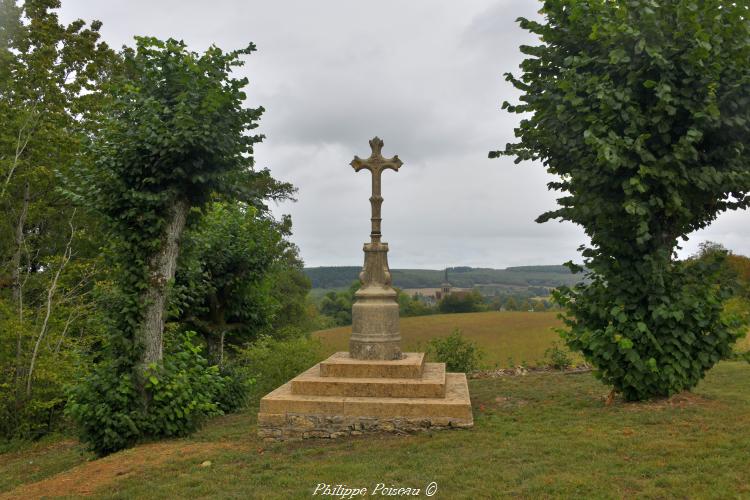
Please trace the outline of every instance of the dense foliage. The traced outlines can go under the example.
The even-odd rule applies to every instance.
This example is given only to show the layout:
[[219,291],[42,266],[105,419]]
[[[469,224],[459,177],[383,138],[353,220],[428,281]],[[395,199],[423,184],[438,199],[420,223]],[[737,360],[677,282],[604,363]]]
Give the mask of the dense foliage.
[[78,209],[57,190],[59,177],[70,175],[82,140],[92,129],[91,114],[101,106],[102,100],[95,90],[113,69],[114,53],[99,38],[101,23],[94,21],[88,25],[80,19],[63,25],[52,10],[60,4],[58,0],[37,0],[19,4],[13,0],[0,0],[0,180],[0,437],[36,437],[57,428],[65,401],[63,386],[70,380],[83,375],[79,368],[89,350],[102,336],[102,318],[92,314],[95,307],[94,284],[101,272],[95,220]]
[[[267,290],[256,286],[278,253],[265,247],[280,244],[284,236],[272,227],[246,233],[250,224],[263,224],[255,215],[267,211],[263,200],[288,198],[291,186],[274,181],[267,170],[253,170],[253,148],[263,137],[250,134],[263,110],[243,108],[245,79],[232,78],[231,69],[243,64],[239,56],[250,54],[255,47],[225,53],[213,46],[202,55],[188,50],[183,42],[136,37],[136,48],[123,50],[122,72],[104,86],[108,101],[100,117],[100,127],[85,151],[90,162],[82,162],[70,188],[73,198],[94,210],[110,233],[108,250],[119,300],[110,311],[111,326],[105,358],[88,378],[73,389],[70,414],[83,430],[82,437],[98,452],[109,452],[144,437],[180,434],[192,430],[200,417],[218,410],[215,386],[221,378],[215,366],[210,367],[187,345],[188,355],[174,354],[172,358],[163,358],[164,329],[170,311],[180,311],[172,286],[184,241],[189,239],[193,251],[183,263],[182,304],[192,310],[182,318],[191,326],[198,326],[211,349],[212,361],[222,363],[224,334],[238,324],[244,327],[267,323],[270,312],[257,306]],[[223,200],[225,204],[214,204],[206,209],[211,200]]]
[[186,233],[183,256],[180,261],[176,277],[178,320],[201,334],[207,342],[210,360],[222,364],[225,341],[237,345],[254,339],[274,329],[282,329],[285,324],[301,324],[306,319],[305,298],[309,288],[309,282],[302,273],[296,247],[284,238],[290,234],[290,221],[276,222],[270,215],[244,203],[213,203],[195,227]]
[[607,1],[601,0],[547,0],[543,5],[544,23],[521,18],[521,26],[541,38],[541,45],[521,47],[528,58],[521,64],[522,77],[506,76],[522,93],[520,105],[503,104],[509,111],[526,115],[515,134],[521,141],[489,156],[512,155],[519,161],[541,160],[549,172],[559,178],[548,186],[563,193],[558,208],[539,217],[539,222],[557,218],[581,225],[592,242],[582,251],[591,282],[560,291],[558,298],[568,309],[566,342],[597,367],[599,376],[630,400],[669,395],[695,386],[709,368],[728,353],[740,330],[734,320],[722,314],[722,304],[729,291],[723,285],[711,286],[721,262],[678,262],[673,255],[679,239],[710,224],[721,212],[748,207],[750,184],[747,148],[750,138],[750,27],[745,2],[678,0],[663,3],[652,0]]
[[[219,400],[231,401],[235,399],[225,393],[225,388],[233,382],[229,377],[222,377],[217,366],[210,366],[188,334],[168,337],[163,364],[152,364],[146,369],[146,383],[141,388],[133,371],[118,369],[119,361],[110,359],[98,364],[85,383],[72,387],[66,412],[78,423],[81,439],[99,454],[107,454],[133,444],[144,436],[159,437],[169,437],[185,435],[195,430],[206,417],[223,413]],[[141,393],[144,389],[149,396],[144,400]]]
[[[227,53],[213,47],[201,55],[190,51],[179,41],[138,38],[135,48],[116,53],[99,40],[100,22],[60,24],[56,12],[60,0],[0,0],[0,243],[0,438],[36,438],[61,427],[64,406],[88,443],[100,453],[113,451],[143,438],[185,434],[196,427],[205,416],[242,407],[251,391],[253,378],[242,365],[223,355],[214,339],[227,335],[227,345],[241,345],[267,333],[290,340],[315,327],[315,311],[305,299],[309,288],[296,247],[289,242],[291,219],[273,220],[265,200],[289,198],[294,189],[253,166],[253,147],[262,138],[252,133],[263,110],[243,108],[245,79],[232,78],[232,71],[254,47]],[[144,357],[146,343],[152,348],[153,358]]]
[[479,348],[475,342],[465,339],[460,329],[456,328],[446,337],[436,337],[429,341],[427,353],[434,361],[446,363],[446,371],[453,372],[469,373],[479,369],[484,355],[483,351]]
[[352,306],[355,301],[355,293],[360,287],[360,283],[358,280],[351,283],[347,290],[339,292],[332,291],[325,294],[318,305],[318,309],[321,315],[330,320],[331,326],[340,326],[352,324]]
[[485,302],[482,296],[477,290],[466,293],[452,293],[440,300],[438,308],[441,313],[458,313],[479,312],[487,309]]
[[291,338],[279,339],[268,336],[261,337],[257,341],[236,350],[233,362],[236,370],[243,372],[254,381],[249,396],[252,401],[256,402],[263,396],[316,364],[324,359],[322,347],[320,341],[307,335],[302,335]]

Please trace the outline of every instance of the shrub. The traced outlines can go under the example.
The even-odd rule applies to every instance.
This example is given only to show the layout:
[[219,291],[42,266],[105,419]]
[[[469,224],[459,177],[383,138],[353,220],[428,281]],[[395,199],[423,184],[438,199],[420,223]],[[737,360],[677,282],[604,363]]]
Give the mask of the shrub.
[[231,413],[243,408],[247,405],[255,380],[248,372],[247,368],[239,365],[235,361],[231,361],[220,368],[220,372],[224,380],[224,384],[216,397],[216,401],[223,413]]
[[295,338],[278,340],[264,335],[256,341],[236,351],[235,362],[249,377],[253,378],[255,382],[250,390],[250,402],[256,402],[263,396],[272,390],[285,383],[295,376],[308,369],[323,359],[322,348],[319,340],[304,336]]
[[145,370],[144,399],[138,390],[133,371],[128,365],[122,366],[110,360],[98,364],[88,378],[70,389],[66,413],[78,424],[81,440],[100,456],[128,447],[143,438],[169,436],[182,436],[194,431],[207,417],[223,413],[216,400],[228,383],[215,366],[209,367],[198,346],[192,343],[193,332],[188,332],[166,342],[166,350],[162,366],[152,365]]
[[547,360],[550,366],[556,369],[563,370],[569,367],[573,364],[568,352],[564,347],[560,347],[559,342],[553,342],[552,346],[545,350],[544,358]]
[[456,328],[447,337],[431,339],[428,345],[427,351],[430,357],[440,362],[446,363],[446,369],[451,372],[461,372],[466,373],[478,370],[484,354],[479,347],[475,343],[464,338],[460,329]]

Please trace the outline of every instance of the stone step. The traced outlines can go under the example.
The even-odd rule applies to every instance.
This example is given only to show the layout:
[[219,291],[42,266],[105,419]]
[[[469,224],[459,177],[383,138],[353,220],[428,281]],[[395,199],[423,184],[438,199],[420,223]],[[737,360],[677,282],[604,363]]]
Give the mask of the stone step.
[[320,365],[315,366],[291,380],[291,387],[292,393],[298,395],[375,397],[386,398],[390,397],[409,398],[439,398],[445,396],[446,380],[445,363],[425,363],[421,378],[356,378],[325,376],[320,376]]
[[399,360],[388,361],[384,360],[360,360],[351,358],[348,352],[337,352],[324,361],[320,363],[320,376],[325,377],[368,378],[396,378],[400,379],[411,378],[418,379],[422,377],[425,361],[425,353],[403,353],[404,357]]
[[352,418],[372,418],[385,419],[391,422],[407,419],[411,421],[418,419],[436,423],[447,422],[451,425],[462,426],[472,425],[473,421],[467,381],[464,373],[446,373],[445,396],[432,398],[339,396],[322,396],[298,394],[293,394],[291,381],[283,385],[262,398],[260,403],[259,426],[272,428],[282,421],[289,421],[290,416],[306,416],[341,417],[345,420]]

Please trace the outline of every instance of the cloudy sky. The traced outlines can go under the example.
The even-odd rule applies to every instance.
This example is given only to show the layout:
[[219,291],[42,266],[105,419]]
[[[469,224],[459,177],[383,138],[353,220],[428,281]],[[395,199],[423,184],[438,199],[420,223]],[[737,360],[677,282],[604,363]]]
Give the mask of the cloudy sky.
[[[488,160],[487,152],[511,142],[517,118],[500,110],[501,101],[517,96],[501,74],[516,71],[521,58],[517,45],[534,41],[514,23],[517,16],[535,17],[536,0],[377,0],[266,0],[62,0],[61,18],[67,22],[77,18],[102,20],[104,39],[113,46],[131,45],[134,34],[183,39],[196,51],[215,44],[224,49],[241,48],[251,41],[259,47],[240,72],[250,78],[248,105],[266,107],[260,130],[268,137],[256,152],[259,165],[270,168],[276,178],[291,182],[299,188],[298,201],[274,207],[277,214],[291,213],[294,223],[294,237],[308,266],[362,264],[362,243],[369,239],[369,172],[355,173],[349,164],[354,155],[369,156],[368,140],[377,134],[385,141],[384,156],[398,155],[405,164],[399,172],[387,171],[383,178],[383,234],[390,247],[390,265],[394,268],[437,268],[460,265],[500,268],[517,265],[558,264],[577,257],[576,248],[587,240],[580,228],[568,223],[534,224],[537,215],[555,206],[555,195],[545,188],[550,178],[538,164],[514,165],[511,159]],[[724,214],[711,228],[693,236],[680,254],[689,255],[706,239],[717,241],[739,253],[750,254],[749,213]]]

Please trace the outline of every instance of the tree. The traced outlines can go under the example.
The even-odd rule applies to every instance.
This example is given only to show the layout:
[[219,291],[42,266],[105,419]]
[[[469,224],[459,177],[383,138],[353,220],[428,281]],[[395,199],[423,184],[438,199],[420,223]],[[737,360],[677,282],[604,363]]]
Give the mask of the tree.
[[508,296],[504,303],[504,309],[510,311],[517,311],[519,310],[519,306],[518,302],[514,296]]
[[78,422],[81,438],[99,453],[107,453],[127,446],[142,438],[181,435],[192,431],[203,417],[217,413],[220,396],[217,392],[226,386],[215,366],[209,367],[189,333],[168,336],[170,356],[163,356],[167,306],[185,230],[193,226],[210,201],[240,202],[265,212],[265,200],[289,198],[292,186],[275,181],[267,170],[254,170],[253,148],[263,137],[252,133],[264,109],[243,108],[245,80],[232,77],[232,69],[243,64],[240,57],[254,52],[254,46],[225,53],[214,45],[202,54],[189,51],[182,41],[138,37],[135,49],[124,49],[121,68],[102,91],[107,99],[76,175],[68,184],[69,196],[101,217],[107,230],[107,253],[111,262],[114,288],[110,302],[110,332],[105,355],[89,376],[72,389],[66,411]]
[[175,273],[182,236],[193,210],[201,210],[213,196],[244,200],[254,207],[265,197],[287,197],[290,187],[275,182],[266,171],[253,171],[253,148],[263,137],[246,133],[256,128],[263,109],[243,109],[245,79],[231,78],[231,69],[243,64],[239,57],[254,52],[254,46],[225,53],[213,46],[202,55],[188,50],[182,41],[136,37],[136,49],[124,51],[124,75],[113,80],[106,90],[112,97],[111,105],[102,116],[100,130],[87,149],[93,164],[78,180],[83,189],[82,198],[102,216],[114,237],[110,250],[115,256],[125,303],[118,318],[122,355],[134,351],[140,369],[161,361],[167,294]]
[[187,233],[185,243],[186,251],[176,278],[180,312],[177,317],[189,328],[202,334],[208,346],[208,356],[212,362],[221,364],[224,357],[225,336],[235,343],[251,340],[275,327],[282,328],[302,321],[304,314],[304,298],[310,282],[297,280],[293,271],[302,267],[301,263],[294,259],[296,248],[284,239],[290,232],[288,218],[280,223],[256,209],[240,203],[213,203],[196,227]]
[[430,306],[420,299],[418,295],[410,296],[399,289],[397,289],[399,306],[399,313],[401,317],[412,317],[428,315],[435,313],[435,308]]
[[99,38],[100,23],[77,20],[67,25],[60,23],[54,10],[61,5],[58,0],[33,0],[19,4],[13,0],[0,0],[0,124],[0,227],[0,378],[9,382],[0,384],[0,435],[35,436],[53,427],[64,401],[63,386],[80,374],[77,367],[85,356],[86,346],[98,336],[97,318],[90,296],[98,273],[98,246],[94,241],[96,220],[73,206],[58,190],[59,179],[71,176],[84,136],[91,132],[91,115],[103,104],[97,89],[115,66],[116,54]]
[[739,332],[736,326],[721,317],[724,288],[708,286],[716,267],[700,264],[688,266],[674,258],[679,239],[710,224],[721,212],[748,207],[750,184],[747,149],[750,138],[750,26],[745,2],[680,0],[670,1],[547,0],[543,6],[544,23],[521,19],[521,26],[540,37],[541,45],[520,47],[528,57],[521,65],[522,75],[506,77],[522,93],[520,105],[503,104],[510,112],[526,114],[515,132],[520,141],[490,155],[514,155],[517,161],[538,160],[559,179],[548,186],[563,193],[558,209],[541,215],[537,222],[559,219],[581,224],[592,243],[581,249],[591,282],[560,291],[556,297],[568,309],[566,342],[595,365],[601,378],[630,400],[669,395],[695,386],[709,368],[728,353]]
[[486,310],[484,299],[478,291],[474,290],[468,293],[454,293],[450,294],[441,300],[438,305],[438,308],[441,313],[458,313],[477,312]]
[[349,325],[353,322],[351,314],[352,306],[355,300],[355,294],[361,285],[359,281],[354,281],[346,291],[337,292],[333,291],[327,293],[322,299],[319,305],[319,310],[322,315],[333,319],[334,323],[339,326]]

